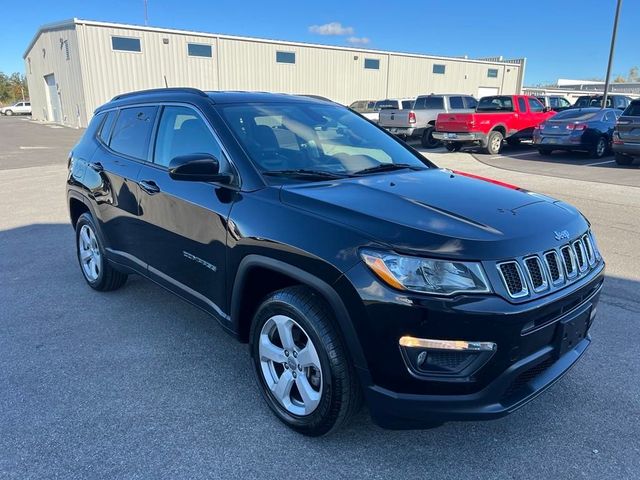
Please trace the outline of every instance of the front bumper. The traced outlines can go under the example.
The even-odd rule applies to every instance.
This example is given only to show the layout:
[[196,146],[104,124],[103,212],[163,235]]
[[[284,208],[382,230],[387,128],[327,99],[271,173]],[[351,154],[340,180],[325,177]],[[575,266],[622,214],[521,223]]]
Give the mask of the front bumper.
[[446,142],[474,144],[486,145],[487,139],[487,135],[483,133],[477,132],[439,132],[437,131],[433,133],[433,138]]
[[[419,428],[456,420],[486,420],[504,416],[532,400],[563,376],[585,352],[591,341],[588,331],[594,319],[604,277],[604,263],[580,282],[538,299],[516,305],[495,295],[485,296],[462,296],[456,299],[426,299],[400,294],[380,285],[372,287],[370,273],[357,267],[348,273],[350,282],[356,287],[364,301],[364,310],[357,328],[369,367],[371,381],[364,385],[365,395],[373,421],[385,428]],[[474,371],[466,371],[463,376],[418,375],[412,369],[397,342],[404,335],[422,338],[496,342],[496,354]],[[568,348],[561,340],[566,323],[576,319],[587,322],[582,336]],[[529,328],[534,321],[536,328]]]

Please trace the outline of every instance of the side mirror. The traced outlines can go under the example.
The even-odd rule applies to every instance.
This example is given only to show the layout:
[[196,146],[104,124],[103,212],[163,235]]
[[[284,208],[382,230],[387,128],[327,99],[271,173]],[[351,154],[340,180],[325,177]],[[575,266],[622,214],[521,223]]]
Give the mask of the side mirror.
[[219,169],[219,160],[210,154],[198,153],[194,154],[179,156],[172,159],[168,167],[169,175],[174,180],[191,181],[227,183],[231,180],[231,176],[227,174],[220,174]]

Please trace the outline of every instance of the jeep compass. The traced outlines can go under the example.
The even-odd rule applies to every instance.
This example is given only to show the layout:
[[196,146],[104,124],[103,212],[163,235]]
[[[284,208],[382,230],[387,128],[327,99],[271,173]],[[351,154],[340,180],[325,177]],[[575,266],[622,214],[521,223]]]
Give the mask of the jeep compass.
[[88,128],[69,156],[67,195],[80,269],[89,287],[103,292],[123,287],[129,274],[142,275],[210,314],[228,332],[247,345],[260,393],[279,420],[305,435],[324,435],[345,424],[365,401],[375,423],[388,428],[424,428],[455,420],[477,420],[501,417],[523,406],[563,376],[586,351],[604,276],[604,263],[586,217],[569,204],[501,182],[437,167],[419,153],[350,109],[323,99],[279,94],[235,92],[204,92],[182,87],[123,94],[97,109]]

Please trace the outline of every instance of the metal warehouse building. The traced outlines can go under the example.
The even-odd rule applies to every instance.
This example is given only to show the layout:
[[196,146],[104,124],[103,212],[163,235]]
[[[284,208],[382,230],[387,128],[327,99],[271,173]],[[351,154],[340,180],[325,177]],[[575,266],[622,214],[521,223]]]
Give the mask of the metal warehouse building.
[[85,127],[95,108],[122,92],[168,86],[189,86],[207,90],[247,90],[320,95],[345,104],[361,99],[378,99],[415,96],[428,93],[466,93],[476,96],[520,93],[523,83],[525,59],[505,60],[500,57],[484,59],[445,57],[281,41],[73,19],[41,27],[27,48],[24,57],[34,119],[62,123],[70,126]]

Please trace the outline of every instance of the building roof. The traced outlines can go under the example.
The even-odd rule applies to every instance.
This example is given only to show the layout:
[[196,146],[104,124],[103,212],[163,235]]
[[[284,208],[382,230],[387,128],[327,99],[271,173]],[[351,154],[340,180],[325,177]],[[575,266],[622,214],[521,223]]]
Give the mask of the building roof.
[[512,66],[520,64],[520,60],[505,60],[501,56],[488,59],[473,59],[462,57],[439,56],[435,55],[359,48],[300,42],[296,42],[280,40],[202,32],[177,29],[171,29],[130,24],[112,23],[74,18],[43,25],[37,31],[23,54],[23,58],[26,58],[29,52],[41,34],[45,32],[73,28],[77,25],[84,25],[100,27],[130,29],[144,31],[225,39],[250,41],[261,43],[274,43],[293,46],[319,48],[360,53],[369,53],[379,55],[393,55],[420,58],[427,58],[441,60],[458,61],[494,65],[498,64]]

